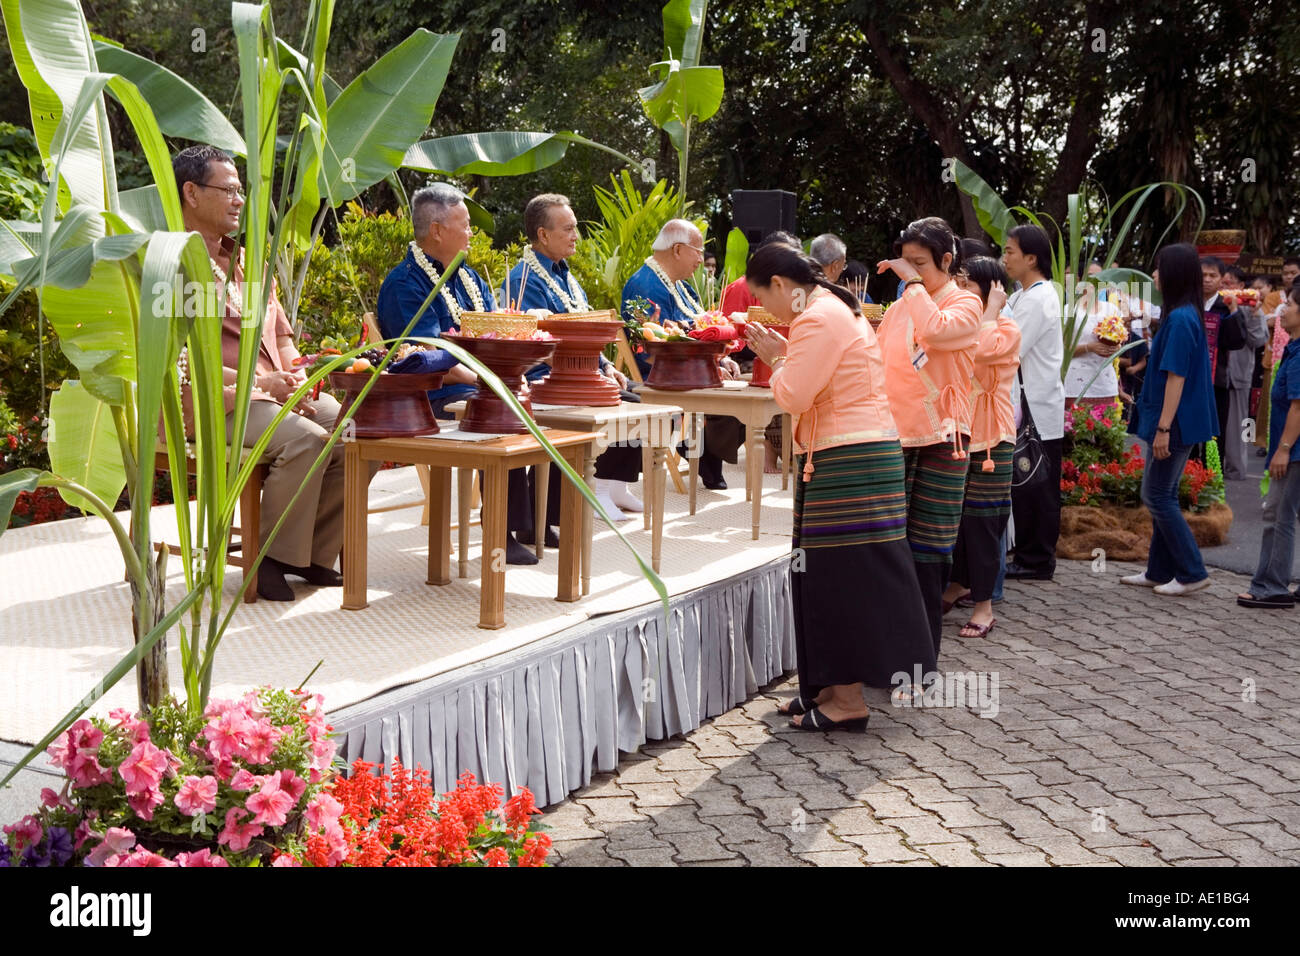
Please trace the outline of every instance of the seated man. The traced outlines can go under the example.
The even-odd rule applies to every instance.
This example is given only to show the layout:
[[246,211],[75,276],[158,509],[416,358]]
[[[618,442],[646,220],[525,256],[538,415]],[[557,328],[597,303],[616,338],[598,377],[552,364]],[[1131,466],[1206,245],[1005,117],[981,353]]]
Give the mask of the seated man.
[[[412,194],[411,215],[415,239],[410,242],[406,257],[383,280],[377,302],[377,323],[386,340],[400,336],[442,275],[446,263],[469,248],[473,230],[462,193],[448,184],[433,184]],[[496,300],[484,280],[469,266],[463,263],[444,285],[411,332],[411,336],[436,337],[460,327],[459,317],[464,311],[495,312]],[[507,502],[507,564],[536,565],[538,557],[516,540],[514,532],[531,532],[533,525],[532,506],[525,473],[520,468],[509,471]],[[446,372],[444,387],[428,394],[438,417],[451,418],[442,411],[447,404],[468,398],[475,391],[476,376],[468,368],[458,365]]]
[[[655,305],[654,322],[672,321],[689,328],[703,311],[700,301],[685,280],[693,275],[704,254],[702,233],[687,220],[673,219],[664,224],[652,245],[652,254],[625,284],[621,296],[624,318],[633,318],[628,303],[635,298],[647,299]],[[707,415],[704,433],[704,448],[699,460],[699,475],[705,486],[711,489],[727,488],[722,471],[722,460],[737,463],[737,451],[745,439],[743,426],[735,417]],[[724,357],[720,362],[723,378],[739,378],[739,368],[732,359]],[[647,361],[642,369],[643,375],[650,369]],[[638,365],[645,360],[638,354]]]
[[[317,399],[303,398],[276,430],[266,450],[272,462],[262,491],[260,537],[246,530],[243,548],[264,544],[295,493],[304,489],[258,569],[258,595],[268,600],[291,601],[295,595],[283,576],[288,572],[318,586],[341,586],[343,577],[333,568],[343,544],[344,460],[342,443],[336,443],[325,465],[306,478],[334,426],[341,407],[331,395],[323,392]],[[173,166],[186,229],[199,233],[207,246],[217,282],[230,278],[222,329],[222,345],[228,429],[233,426],[244,279],[241,262],[230,262],[235,243],[227,235],[236,230],[244,200],[234,160],[213,146],[192,146],[176,155]],[[305,378],[291,369],[299,355],[285,311],[273,293],[266,312],[244,440],[245,448],[255,444],[288,398]]]
[[[582,312],[590,309],[585,293],[564,260],[575,254],[579,234],[576,217],[566,197],[556,194],[542,194],[532,198],[526,206],[524,214],[525,233],[529,241],[520,260],[510,272],[509,287],[513,290],[523,289],[521,307],[524,311],[539,310],[552,313]],[[627,486],[640,477],[641,457],[640,448],[614,445],[601,454],[595,460],[595,490],[605,511],[616,521],[627,519],[624,511],[642,512],[643,505]],[[561,477],[558,468],[552,464],[548,487],[546,545],[558,547],[558,538],[550,528],[559,523],[559,497]],[[640,397],[627,390],[628,380],[601,355],[601,372],[618,385],[626,401],[640,402]],[[521,532],[518,539],[529,544],[532,535]],[[523,282],[526,267],[530,278]]]

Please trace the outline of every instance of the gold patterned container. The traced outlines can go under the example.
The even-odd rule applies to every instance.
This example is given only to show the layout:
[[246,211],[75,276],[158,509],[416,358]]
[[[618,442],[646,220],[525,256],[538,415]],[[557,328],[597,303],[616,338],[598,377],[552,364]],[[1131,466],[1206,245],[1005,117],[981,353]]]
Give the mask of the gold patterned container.
[[492,312],[491,313],[467,311],[461,314],[460,325],[462,336],[479,337],[488,333],[494,333],[501,338],[516,339],[528,339],[537,329],[537,317],[533,315]]
[[572,321],[586,321],[590,322],[603,321],[617,322],[621,325],[621,320],[617,318],[612,310],[593,310],[562,313],[553,313],[547,317],[547,321],[553,320]]
[[787,324],[783,321],[779,320],[761,306],[749,306],[747,312],[746,321],[754,324],[768,326],[783,326]]

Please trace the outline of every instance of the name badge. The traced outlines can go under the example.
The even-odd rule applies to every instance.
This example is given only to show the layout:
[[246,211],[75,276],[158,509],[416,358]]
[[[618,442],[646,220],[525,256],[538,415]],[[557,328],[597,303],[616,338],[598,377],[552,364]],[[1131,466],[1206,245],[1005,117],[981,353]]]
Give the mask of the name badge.
[[928,361],[928,356],[924,350],[918,350],[912,357],[911,361],[914,369],[918,371],[925,366]]

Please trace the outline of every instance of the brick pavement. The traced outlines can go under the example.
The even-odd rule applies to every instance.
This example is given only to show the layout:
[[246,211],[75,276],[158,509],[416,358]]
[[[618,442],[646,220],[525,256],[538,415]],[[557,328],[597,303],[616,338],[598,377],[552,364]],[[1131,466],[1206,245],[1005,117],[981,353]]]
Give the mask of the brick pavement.
[[1300,854],[1300,613],[1240,610],[1232,599],[1248,579],[1216,570],[1212,588],[1186,599],[1164,598],[1118,582],[1138,567],[1114,562],[1098,573],[1086,562],[1061,562],[1054,582],[1009,582],[994,631],[981,641],[957,638],[962,610],[949,614],[940,669],[998,675],[996,709],[969,697],[966,706],[892,707],[886,690],[867,691],[872,717],[866,734],[817,734],[791,730],[773,708],[795,691],[789,678],[682,738],[652,742],[545,814],[557,865],[625,866],[928,865],[983,866],[1174,866],[1296,865]]

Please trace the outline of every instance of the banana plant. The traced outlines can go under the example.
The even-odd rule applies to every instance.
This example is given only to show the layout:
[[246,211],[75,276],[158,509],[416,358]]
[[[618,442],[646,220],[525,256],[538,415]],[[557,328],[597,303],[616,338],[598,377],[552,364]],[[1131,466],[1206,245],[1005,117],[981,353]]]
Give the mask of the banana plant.
[[[268,4],[233,3],[232,20],[238,53],[247,197],[237,237],[245,276],[233,415],[227,423],[220,333],[228,288],[217,284],[203,238],[186,230],[160,120],[135,81],[105,69],[75,0],[0,0],[15,65],[29,93],[37,139],[52,179],[38,232],[6,231],[12,248],[28,254],[6,255],[16,286],[0,307],[2,313],[21,290],[32,287],[81,378],[64,384],[52,406],[49,443],[54,471],[21,470],[0,476],[0,528],[6,526],[17,493],[45,485],[106,519],[121,549],[132,589],[134,646],[4,779],[1,787],[131,670],[137,670],[141,708],[146,711],[167,695],[166,635],[178,626],[186,705],[195,715],[205,708],[215,655],[240,600],[224,598],[225,558],[238,497],[276,428],[300,398],[356,352],[339,357],[312,372],[242,459],[228,449],[243,448],[260,337],[273,291],[274,260],[293,242],[292,210],[309,188],[296,181],[304,150],[330,156],[329,111],[321,111],[324,66],[333,2],[314,0],[308,16],[307,60],[284,63]],[[103,96],[107,89],[124,107],[153,175],[153,212],[164,228],[134,229],[118,191]],[[166,549],[152,541],[150,511],[160,430],[171,476],[186,594],[171,607],[166,607]],[[178,360],[183,346],[188,356],[196,481],[196,513],[191,516],[186,478],[187,437]],[[500,380],[454,344],[431,340],[452,352],[527,420]],[[610,521],[590,491],[530,419],[528,427],[603,519]],[[295,131],[281,151],[275,141],[285,99],[295,101],[285,127]],[[110,509],[125,483],[132,503],[128,525]],[[322,467],[346,423],[340,421],[311,470]],[[247,587],[282,524],[283,515],[256,556]],[[637,561],[667,607],[667,591],[638,554]],[[407,327],[408,334],[440,290],[436,287]],[[117,61],[139,78],[139,63],[115,53]],[[368,141],[352,137],[358,155]],[[327,198],[333,184],[321,177]]]
[[705,66],[700,64],[707,0],[668,0],[662,11],[665,47],[665,59],[650,65],[650,71],[657,76],[657,82],[638,91],[643,109],[653,123],[667,134],[678,154],[679,165],[678,186],[678,216],[685,212],[691,131],[695,123],[707,120],[719,110],[724,92],[723,72],[720,66]]
[[[1059,224],[1047,214],[1032,211],[1023,206],[1009,206],[981,177],[959,160],[952,159],[956,187],[972,199],[980,225],[999,246],[1005,246],[1008,233],[1018,225],[1017,216],[1055,236],[1050,277],[1060,299],[1064,354],[1061,374],[1064,379],[1087,321],[1079,316],[1078,303],[1096,296],[1104,284],[1138,284],[1146,301],[1159,302],[1152,277],[1140,269],[1115,267],[1116,256],[1123,250],[1142,207],[1156,193],[1172,195],[1178,202],[1169,222],[1154,244],[1156,249],[1178,225],[1191,200],[1196,204],[1199,216],[1197,229],[1205,221],[1206,204],[1197,191],[1175,181],[1153,183],[1130,190],[1112,205],[1102,198],[1099,221],[1090,222],[1086,211],[1090,197],[1083,193],[1069,194],[1065,221]],[[1096,259],[1104,266],[1099,274],[1088,276],[1088,266]],[[1129,209],[1121,222],[1118,216],[1127,204]]]

